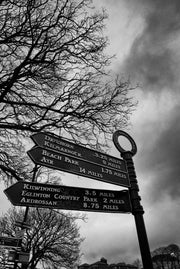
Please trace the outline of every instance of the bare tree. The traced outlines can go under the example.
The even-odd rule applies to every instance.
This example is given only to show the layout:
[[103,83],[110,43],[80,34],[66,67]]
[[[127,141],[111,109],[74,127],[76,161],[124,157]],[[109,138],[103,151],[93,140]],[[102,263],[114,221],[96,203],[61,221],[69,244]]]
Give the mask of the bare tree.
[[106,11],[96,12],[92,9],[90,0],[1,0],[0,5],[0,149],[0,167],[3,172],[3,180],[9,181],[27,179],[31,177],[32,168],[26,155],[24,145],[30,141],[28,138],[31,133],[42,131],[51,131],[92,147],[100,146],[106,143],[106,139],[111,138],[112,132],[127,125],[129,113],[134,106],[130,94],[132,88],[129,81],[117,78],[112,79],[108,70],[111,58],[104,53],[109,40],[102,34],[107,16]]
[[[25,268],[27,267],[31,269],[36,268],[37,264],[41,264],[42,268],[61,268],[63,267],[68,269],[73,268],[78,261],[80,257],[80,246],[82,239],[80,236],[78,226],[76,222],[78,218],[84,218],[79,215],[65,214],[59,211],[54,211],[50,209],[31,209],[28,216],[28,222],[31,226],[31,228],[26,230],[22,242],[22,246],[21,248],[23,252],[27,252],[31,254],[30,257],[29,262]],[[22,210],[18,211],[14,209],[10,209],[5,215],[0,218],[1,233],[5,234],[9,236],[16,236],[17,231],[19,228],[15,226],[15,221],[19,220],[23,220],[23,216],[24,212]]]

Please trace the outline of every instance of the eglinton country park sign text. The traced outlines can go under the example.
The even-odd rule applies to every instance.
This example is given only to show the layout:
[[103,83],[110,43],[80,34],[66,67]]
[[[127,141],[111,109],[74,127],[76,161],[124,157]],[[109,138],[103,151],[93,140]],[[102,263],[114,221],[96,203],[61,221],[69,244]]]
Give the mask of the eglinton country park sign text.
[[125,161],[100,152],[89,149],[70,142],[62,138],[47,134],[43,133],[39,133],[32,136],[31,137],[37,145],[27,152],[29,156],[33,161],[36,164],[59,170],[94,179],[118,185],[123,186],[129,187],[130,185]]
[[5,190],[4,191],[6,195],[12,203],[13,205],[20,206],[42,207],[62,209],[69,210],[92,211],[97,212],[122,213],[126,213],[131,212],[131,205],[128,190],[117,191],[111,190],[104,190],[63,186],[49,184],[35,183],[24,181],[19,181]]

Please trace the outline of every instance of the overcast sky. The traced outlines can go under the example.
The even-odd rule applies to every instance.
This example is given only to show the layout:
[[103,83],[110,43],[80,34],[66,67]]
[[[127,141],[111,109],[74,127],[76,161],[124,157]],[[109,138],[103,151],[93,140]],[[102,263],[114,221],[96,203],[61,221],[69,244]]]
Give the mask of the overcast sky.
[[[132,82],[139,83],[141,87],[135,92],[138,106],[131,118],[131,124],[126,131],[135,139],[139,151],[134,158],[135,167],[140,190],[140,194],[145,212],[144,216],[147,233],[151,250],[172,243],[180,244],[180,226],[179,222],[180,210],[180,104],[180,34],[180,0],[94,0],[94,4],[99,8],[104,6],[110,16],[107,22],[107,34],[110,40],[109,52],[117,55],[113,63],[112,68],[116,74],[121,74],[131,78]],[[103,256],[110,262],[124,261],[129,262],[140,256],[136,230],[133,216],[124,214],[103,214],[88,213],[89,220],[83,227],[82,231],[86,239],[84,243],[84,261],[93,262]],[[114,148],[113,154],[118,156],[118,151]],[[115,187],[109,184],[110,189]]]
[[[114,72],[131,78],[132,83],[139,83],[140,87],[135,91],[135,97],[138,102],[136,110],[130,118],[131,124],[126,131],[135,139],[138,149],[138,153],[134,158],[134,162],[143,205],[145,212],[144,216],[147,233],[151,250],[172,243],[180,244],[180,227],[179,223],[180,209],[180,134],[180,92],[179,88],[180,84],[180,0],[92,0],[97,8],[105,7],[109,15],[107,22],[107,32],[110,42],[108,53],[117,54],[111,66]],[[81,224],[81,233],[85,238],[82,248],[83,253],[82,262],[92,263],[104,257],[111,263],[123,261],[130,263],[140,256],[134,217],[130,214],[91,213],[87,213],[87,222]],[[117,189],[121,189],[111,184],[107,184],[93,180],[76,177],[74,186],[86,186],[94,188]],[[7,198],[1,197],[1,205],[8,207]],[[112,154],[119,158],[119,153],[112,144]],[[68,184],[67,179],[64,183]]]

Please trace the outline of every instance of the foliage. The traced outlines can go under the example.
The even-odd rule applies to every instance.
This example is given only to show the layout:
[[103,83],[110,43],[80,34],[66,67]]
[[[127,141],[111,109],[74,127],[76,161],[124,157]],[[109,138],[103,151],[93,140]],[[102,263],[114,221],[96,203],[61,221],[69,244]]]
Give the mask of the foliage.
[[107,38],[102,34],[107,16],[106,11],[96,12],[92,9],[91,0],[1,0],[0,5],[0,149],[0,168],[3,172],[1,178],[10,184],[14,180],[31,179],[33,166],[25,153],[31,142],[29,138],[30,134],[42,131],[49,131],[95,148],[107,145],[107,140],[111,138],[112,134],[116,129],[123,128],[127,125],[129,115],[134,106],[130,93],[132,89],[130,82],[119,78],[113,79],[108,70],[111,58],[104,53],[108,42]]
[[164,247],[160,247],[156,249],[152,252],[152,260],[155,267],[156,268],[160,269],[161,268],[163,269],[167,267],[168,268],[175,269],[179,268],[180,262],[180,249],[178,245],[174,244],[170,244],[170,245]]
[[[30,252],[30,258],[28,268],[34,269],[39,262],[43,268],[52,268],[52,269],[64,267],[70,269],[74,267],[80,256],[80,244],[82,241],[76,221],[80,218],[82,219],[84,217],[79,215],[65,214],[64,213],[48,209],[31,209],[28,215],[27,223],[31,225],[31,228],[25,231],[21,246],[21,250],[24,252]],[[10,211],[0,218],[1,235],[4,234],[11,237],[15,236],[19,228],[15,226],[15,221],[23,221],[24,211],[20,210],[11,209]]]
[[137,269],[141,269],[142,268],[142,264],[139,258],[137,258],[133,263],[133,265],[137,267]]

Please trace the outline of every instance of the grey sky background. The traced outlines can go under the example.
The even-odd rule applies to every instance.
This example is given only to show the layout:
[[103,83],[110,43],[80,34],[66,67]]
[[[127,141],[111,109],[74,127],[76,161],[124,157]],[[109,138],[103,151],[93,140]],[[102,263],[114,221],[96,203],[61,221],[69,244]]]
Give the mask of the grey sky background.
[[[131,124],[126,131],[133,137],[137,144],[138,152],[134,159],[135,167],[140,189],[140,194],[145,212],[144,217],[151,250],[172,243],[180,244],[179,222],[180,210],[180,141],[179,137],[180,131],[180,78],[179,74],[180,68],[180,1],[156,0],[93,0],[94,4],[98,8],[104,7],[110,16],[107,22],[107,34],[110,40],[110,45],[108,49],[108,53],[116,54],[116,58],[113,62],[112,68],[115,73],[129,77],[134,84],[139,83],[140,87],[135,92],[135,98],[139,103],[131,118]],[[129,262],[140,256],[135,224],[132,215],[95,215],[89,214],[89,221],[84,227],[83,232],[86,237],[84,244],[85,261],[93,261],[103,256],[110,262],[124,261]],[[112,154],[118,156],[118,152],[112,144]]]
[[[179,74],[180,68],[180,0],[92,0],[97,9],[104,7],[109,15],[106,25],[106,31],[110,44],[106,51],[110,54],[116,54],[111,67],[114,73],[130,78],[133,84],[139,83],[140,87],[134,92],[138,105],[130,120],[131,124],[126,130],[134,139],[138,148],[138,153],[134,158],[134,162],[143,205],[145,212],[144,217],[151,250],[173,243],[180,244],[180,226],[179,222],[180,210],[180,104],[180,78]],[[96,213],[87,213],[87,223],[80,222],[80,230],[85,239],[82,245],[82,262],[92,263],[104,256],[110,264],[122,261],[130,263],[141,255],[140,254],[134,218],[131,214],[118,214]],[[121,188],[119,187],[89,179],[65,174],[63,183],[67,185],[116,190]],[[0,201],[2,208],[6,208],[10,205],[6,197],[2,195]],[[112,143],[112,155],[119,157],[119,154]]]

